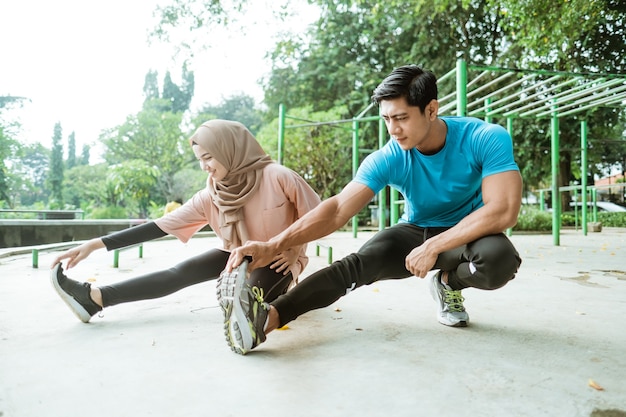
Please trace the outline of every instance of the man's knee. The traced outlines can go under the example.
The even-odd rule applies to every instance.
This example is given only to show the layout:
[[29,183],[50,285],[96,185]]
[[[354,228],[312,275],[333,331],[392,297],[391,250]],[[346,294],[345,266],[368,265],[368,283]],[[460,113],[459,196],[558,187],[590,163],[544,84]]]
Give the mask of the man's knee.
[[513,279],[521,263],[521,259],[518,253],[510,241],[505,236],[495,235],[496,236],[484,238],[476,242],[476,246],[473,248],[477,256],[474,258],[476,263],[475,267],[480,269],[484,277],[483,285],[485,289],[495,289],[500,288]]

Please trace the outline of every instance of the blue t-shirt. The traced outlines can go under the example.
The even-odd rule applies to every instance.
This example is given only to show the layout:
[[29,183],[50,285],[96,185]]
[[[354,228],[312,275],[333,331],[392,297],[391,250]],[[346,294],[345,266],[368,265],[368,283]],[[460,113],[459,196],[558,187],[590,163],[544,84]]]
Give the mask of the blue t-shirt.
[[472,212],[483,206],[481,187],[482,179],[490,175],[519,169],[513,158],[512,140],[506,129],[499,125],[487,123],[477,118],[465,117],[440,117],[447,124],[447,133],[444,147],[434,155],[424,155],[414,148],[407,151],[401,149],[395,140],[391,139],[385,146],[369,155],[360,166],[353,181],[366,185],[376,193],[388,185],[396,189],[403,195],[405,202],[404,213],[400,221],[414,224],[421,227],[449,227],[455,225]]

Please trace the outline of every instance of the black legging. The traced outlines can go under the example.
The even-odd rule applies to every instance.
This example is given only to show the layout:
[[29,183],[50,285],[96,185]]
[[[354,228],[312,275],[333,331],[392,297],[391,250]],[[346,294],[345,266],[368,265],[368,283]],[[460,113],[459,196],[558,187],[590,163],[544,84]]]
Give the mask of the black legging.
[[[107,307],[122,303],[162,297],[173,293],[183,288],[196,284],[218,278],[220,274],[225,268],[230,253],[217,249],[213,249],[182,262],[171,268],[101,287],[103,306]],[[248,279],[249,284],[263,289],[264,300],[271,301],[287,291],[292,280],[292,273],[285,275],[278,273],[268,267],[253,270]]]
[[[402,223],[380,231],[357,251],[304,279],[288,293],[270,303],[278,310],[282,326],[308,311],[328,306],[344,295],[361,286],[371,284],[380,280],[406,278],[413,275],[405,268],[405,258],[414,248],[423,244],[425,240],[448,229],[446,228],[422,228]],[[503,233],[483,237],[471,243],[450,251],[440,254],[433,269],[441,269],[448,272],[448,285],[455,290],[471,287],[488,290],[500,288],[513,278],[521,262],[521,258],[508,238]]]

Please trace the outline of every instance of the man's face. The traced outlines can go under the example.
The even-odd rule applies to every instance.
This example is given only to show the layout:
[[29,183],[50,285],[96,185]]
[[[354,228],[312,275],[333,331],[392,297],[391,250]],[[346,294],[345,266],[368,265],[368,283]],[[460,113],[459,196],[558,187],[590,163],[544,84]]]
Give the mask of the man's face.
[[388,132],[403,150],[409,150],[415,148],[425,153],[441,145],[435,143],[430,131],[437,118],[437,109],[436,100],[433,100],[426,108],[425,113],[415,106],[409,106],[405,97],[395,99],[380,101],[380,108],[381,114],[385,122]]

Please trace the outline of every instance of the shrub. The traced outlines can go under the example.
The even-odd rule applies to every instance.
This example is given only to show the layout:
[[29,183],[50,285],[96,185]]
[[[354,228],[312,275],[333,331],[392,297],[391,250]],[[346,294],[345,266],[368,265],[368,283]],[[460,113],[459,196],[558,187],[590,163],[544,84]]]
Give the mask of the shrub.
[[89,218],[96,219],[128,219],[128,214],[125,208],[118,206],[105,206],[107,207],[94,208],[89,215]]
[[523,206],[518,217],[517,225],[512,230],[523,231],[550,231],[552,228],[552,216],[550,212],[545,211],[541,211],[537,208],[529,206]]

